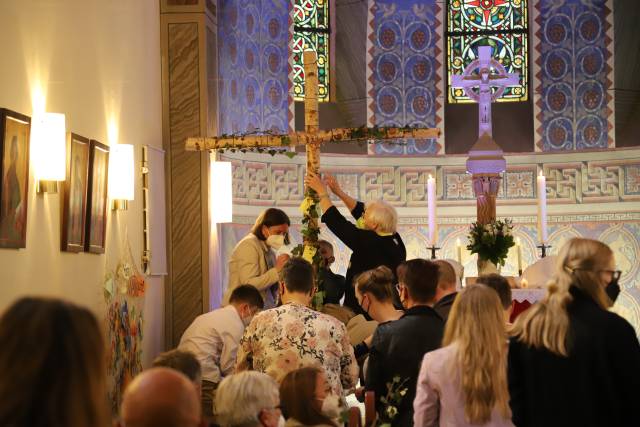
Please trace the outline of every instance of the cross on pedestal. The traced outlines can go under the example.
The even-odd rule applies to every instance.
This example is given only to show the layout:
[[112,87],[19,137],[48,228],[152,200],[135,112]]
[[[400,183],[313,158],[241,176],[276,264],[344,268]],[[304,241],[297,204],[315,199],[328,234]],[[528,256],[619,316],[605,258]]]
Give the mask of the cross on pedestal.
[[[463,88],[468,96],[479,104],[478,140],[470,150],[467,162],[467,171],[471,173],[474,192],[477,199],[477,220],[481,223],[486,224],[496,219],[496,198],[499,190],[500,174],[506,170],[506,161],[503,156],[503,152],[493,139],[492,130],[491,103],[500,97],[504,92],[506,86],[519,84],[519,75],[515,73],[507,73],[503,65],[491,56],[492,47],[488,46],[479,46],[478,51],[478,58],[469,64],[461,75],[452,76],[451,86]],[[498,89],[493,93],[493,87]],[[472,89],[478,87],[477,92]]]

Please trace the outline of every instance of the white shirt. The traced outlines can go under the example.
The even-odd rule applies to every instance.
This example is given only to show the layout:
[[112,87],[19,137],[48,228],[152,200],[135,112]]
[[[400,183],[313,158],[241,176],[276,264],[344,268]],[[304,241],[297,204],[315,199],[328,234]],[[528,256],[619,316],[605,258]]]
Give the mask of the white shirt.
[[239,314],[233,305],[229,305],[223,308],[198,316],[185,331],[178,346],[179,350],[185,350],[194,353],[201,365],[203,380],[218,383],[225,377],[234,371],[238,346],[244,332],[245,326]]

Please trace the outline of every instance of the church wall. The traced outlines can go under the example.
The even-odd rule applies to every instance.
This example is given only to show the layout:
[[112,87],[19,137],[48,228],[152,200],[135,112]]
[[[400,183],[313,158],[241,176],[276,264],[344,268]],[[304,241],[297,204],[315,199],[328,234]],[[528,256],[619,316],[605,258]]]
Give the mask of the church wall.
[[[624,272],[621,282],[625,290],[619,299],[616,308],[636,325],[640,334],[640,247],[640,150],[620,149],[577,153],[507,155],[507,167],[498,196],[497,216],[513,218],[515,226],[514,234],[521,239],[524,268],[536,261],[539,255],[536,216],[536,175],[542,170],[547,178],[547,194],[549,218],[549,241],[552,246],[551,253],[556,253],[569,238],[579,236],[599,239],[610,245],[615,253],[619,268]],[[475,220],[476,210],[470,175],[465,172],[465,156],[427,157],[377,157],[374,163],[368,156],[325,156],[321,160],[321,169],[335,175],[347,193],[363,201],[382,198],[395,206],[399,215],[399,231],[407,246],[409,258],[427,257],[426,180],[430,174],[437,178],[438,245],[442,248],[437,254],[442,258],[456,258],[456,243],[458,238],[465,247],[469,224]],[[283,156],[269,157],[248,154],[244,156],[225,154],[225,158],[234,163],[234,223],[222,226],[220,246],[223,259],[227,259],[236,242],[246,234],[258,213],[267,207],[276,206],[286,210],[293,219],[294,241],[300,242],[299,230],[300,216],[298,209],[303,192],[304,157],[299,156],[291,160]],[[350,251],[323,227],[322,237],[333,243],[336,249],[336,264],[333,271],[345,273]],[[476,275],[476,258],[464,249],[462,255],[466,276]],[[513,250],[503,270],[505,275],[515,275],[517,269],[516,256]]]
[[[46,111],[66,114],[67,130],[109,144],[120,142],[135,145],[135,164],[140,166],[142,145],[162,147],[161,118],[159,4],[157,0],[132,1],[72,0],[61,1],[5,0],[0,3],[0,37],[3,41],[0,74],[0,106],[31,116],[33,91],[39,84],[46,97]],[[0,311],[4,309],[17,298],[24,295],[44,295],[62,297],[88,307],[103,319],[107,308],[103,285],[106,273],[112,272],[125,255],[129,244],[134,263],[141,271],[142,239],[142,196],[140,175],[136,172],[135,201],[129,203],[129,210],[115,213],[108,211],[106,253],[99,255],[86,253],[74,254],[60,251],[60,194],[36,196],[33,173],[29,181],[27,236],[26,249],[0,249]],[[142,364],[147,365],[164,346],[164,281],[162,277],[148,277],[146,295],[132,303],[143,312],[144,326],[142,333]]]

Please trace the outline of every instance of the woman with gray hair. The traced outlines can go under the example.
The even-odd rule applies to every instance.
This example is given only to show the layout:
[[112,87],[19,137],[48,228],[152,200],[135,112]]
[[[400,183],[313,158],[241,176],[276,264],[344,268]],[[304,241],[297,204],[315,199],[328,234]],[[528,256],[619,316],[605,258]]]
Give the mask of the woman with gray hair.
[[266,374],[254,371],[245,371],[227,377],[221,382],[217,391],[215,406],[216,424],[222,427],[277,427],[285,423],[280,407],[279,387],[275,380]]
[[[383,265],[391,269],[395,276],[396,269],[406,258],[406,250],[403,242],[397,231],[397,211],[389,204],[383,200],[371,201],[366,204],[355,200],[343,191],[334,177],[326,173],[324,181],[317,174],[308,174],[305,180],[305,184],[318,193],[323,214],[321,220],[343,243],[353,251],[346,275],[346,284],[344,305],[352,309],[357,313],[364,314],[355,296],[354,283],[357,276],[365,271],[373,269]],[[333,204],[328,194],[327,187],[342,200],[357,222],[357,226],[350,222],[343,216]],[[397,293],[394,288],[394,301],[398,301]]]

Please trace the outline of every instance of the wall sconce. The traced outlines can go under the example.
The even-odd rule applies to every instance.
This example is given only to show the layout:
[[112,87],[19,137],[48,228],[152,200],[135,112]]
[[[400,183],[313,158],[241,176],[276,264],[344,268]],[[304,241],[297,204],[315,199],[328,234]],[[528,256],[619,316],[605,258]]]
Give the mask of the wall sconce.
[[58,181],[64,181],[66,178],[66,140],[65,115],[56,113],[46,113],[45,112],[35,114],[32,122],[30,143],[33,162],[34,172],[37,184],[37,193],[41,194],[46,193],[57,193],[58,189]]
[[134,200],[134,149],[133,145],[127,144],[116,144],[110,147],[109,178],[109,195],[112,202],[112,210],[127,210],[128,206],[128,201]]
[[210,196],[211,221],[215,224],[232,222],[232,166],[231,162],[225,162],[211,161],[210,181],[211,197]]

